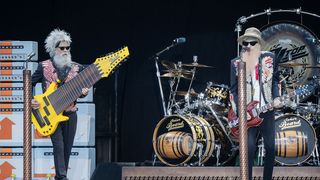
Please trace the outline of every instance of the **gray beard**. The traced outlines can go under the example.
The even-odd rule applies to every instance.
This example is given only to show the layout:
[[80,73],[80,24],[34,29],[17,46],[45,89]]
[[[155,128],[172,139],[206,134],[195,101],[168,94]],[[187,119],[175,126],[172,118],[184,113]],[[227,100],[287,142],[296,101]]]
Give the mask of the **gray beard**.
[[56,55],[53,57],[53,61],[55,65],[59,68],[62,68],[66,66],[70,66],[72,62],[71,58],[71,54],[69,52],[68,54],[62,55]]

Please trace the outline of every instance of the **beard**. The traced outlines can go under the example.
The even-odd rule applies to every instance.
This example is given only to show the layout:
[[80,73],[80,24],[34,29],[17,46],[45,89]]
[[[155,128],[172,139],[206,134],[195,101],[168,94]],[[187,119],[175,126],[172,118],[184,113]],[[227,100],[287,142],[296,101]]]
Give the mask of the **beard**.
[[69,53],[64,53],[66,54],[62,54],[60,55],[56,54],[53,58],[53,61],[55,65],[59,68],[64,68],[62,67],[70,66],[72,61],[71,58],[71,54]]
[[249,49],[251,50],[244,52],[242,56],[243,60],[244,61],[246,62],[246,66],[247,72],[252,72],[250,71],[254,70],[255,66],[258,62],[259,56],[261,55],[261,51],[260,48],[254,47],[252,48]]

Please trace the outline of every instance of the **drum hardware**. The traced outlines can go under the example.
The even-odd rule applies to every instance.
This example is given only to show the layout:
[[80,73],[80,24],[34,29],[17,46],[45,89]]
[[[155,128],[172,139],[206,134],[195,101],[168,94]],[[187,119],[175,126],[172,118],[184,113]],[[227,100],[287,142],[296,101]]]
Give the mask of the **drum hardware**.
[[[194,68],[193,66],[192,72],[192,76],[188,89],[187,93],[189,96],[189,94],[191,90],[192,84],[194,80],[196,69],[196,65]],[[186,98],[187,105],[190,106],[190,99],[188,95]],[[197,60],[197,56],[193,56],[193,63],[197,63],[198,59]]]
[[257,164],[258,166],[262,166],[264,162],[265,153],[264,144],[263,138],[262,136],[259,140],[258,149],[258,157]]
[[205,64],[200,64],[196,62],[194,62],[190,64],[182,64],[182,66],[190,67],[194,67],[207,68],[214,68],[212,66],[204,65]]
[[318,143],[317,141],[314,151],[312,153],[312,159],[313,165],[318,166],[320,166],[319,156],[318,149]]
[[167,116],[167,108],[165,106],[165,102],[163,92],[161,80],[160,76],[159,65],[158,66],[159,57],[161,54],[167,51],[173,47],[174,47],[180,44],[185,43],[186,39],[182,37],[180,38],[176,38],[170,45],[158,52],[151,56],[149,59],[153,59],[155,61],[156,73],[156,74],[158,81],[162,103],[164,114],[164,116]]
[[189,93],[186,91],[177,91],[176,94],[178,96],[186,96],[197,97],[198,95],[198,93],[194,92],[193,88]]
[[220,161],[219,157],[220,158],[221,149],[221,145],[220,144],[216,144],[215,146],[216,158],[216,166],[219,166],[220,165],[219,161]]
[[212,114],[216,119],[220,127],[227,138],[232,146],[233,147],[235,146],[234,141],[231,140],[233,139],[231,139],[229,134],[227,132],[225,128],[220,119],[212,108],[211,106],[207,105],[207,108],[209,108]]

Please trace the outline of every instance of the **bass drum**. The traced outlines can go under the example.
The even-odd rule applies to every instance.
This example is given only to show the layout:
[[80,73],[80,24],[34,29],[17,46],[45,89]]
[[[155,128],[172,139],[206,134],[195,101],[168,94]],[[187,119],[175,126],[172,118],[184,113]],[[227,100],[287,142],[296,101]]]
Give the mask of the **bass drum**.
[[300,165],[308,159],[311,155],[315,148],[317,139],[316,138],[315,129],[311,126],[309,122],[300,116],[291,114],[285,114],[285,115],[278,117],[275,122],[275,150],[276,155],[275,159],[279,164],[284,165]]
[[[237,139],[232,137],[231,135],[231,131],[228,124],[228,120],[225,117],[221,116],[216,116],[220,119],[218,120],[211,114],[206,114],[205,118],[209,123],[211,126],[214,132],[215,138],[215,152],[205,165],[210,166],[231,166],[235,165],[236,155],[237,157],[239,144]],[[220,121],[223,127],[222,128],[219,122],[217,121],[221,120]]]
[[213,152],[214,148],[214,134],[212,129],[209,123],[204,119],[195,115],[170,115],[172,116],[165,117],[158,123],[154,131],[153,138],[153,148],[155,153],[161,162],[167,165],[172,166],[181,166],[188,165],[192,166],[202,164],[206,162],[211,156]]

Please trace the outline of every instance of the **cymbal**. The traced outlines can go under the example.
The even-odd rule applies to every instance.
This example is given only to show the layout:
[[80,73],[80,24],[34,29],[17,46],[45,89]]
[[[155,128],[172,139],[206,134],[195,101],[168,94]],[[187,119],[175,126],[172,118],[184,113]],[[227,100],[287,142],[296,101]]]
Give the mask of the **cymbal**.
[[286,62],[284,63],[280,63],[279,66],[286,67],[293,67],[302,66],[306,66],[310,64],[300,63],[296,63],[288,62],[290,63]]
[[[188,92],[186,91],[178,91],[177,90],[176,95],[180,96],[184,96],[188,94]],[[194,92],[190,91],[192,92],[189,92],[189,96],[193,96],[194,97],[198,96],[198,93]]]
[[214,67],[202,64],[196,63],[193,63],[189,64],[182,64],[182,66],[193,67],[201,67],[212,68]]
[[180,77],[186,79],[192,79],[192,75],[188,74],[177,73],[173,73],[169,72],[170,73],[166,73],[160,76],[161,77]]
[[192,72],[192,71],[187,70],[183,69],[169,69],[167,70],[163,70],[163,72],[175,73],[182,74],[190,74],[191,76]]
[[176,69],[177,67],[178,66],[174,63],[166,60],[162,60],[161,63],[162,65],[168,69]]
[[319,63],[318,65],[307,65],[306,68],[320,68],[320,67]]

